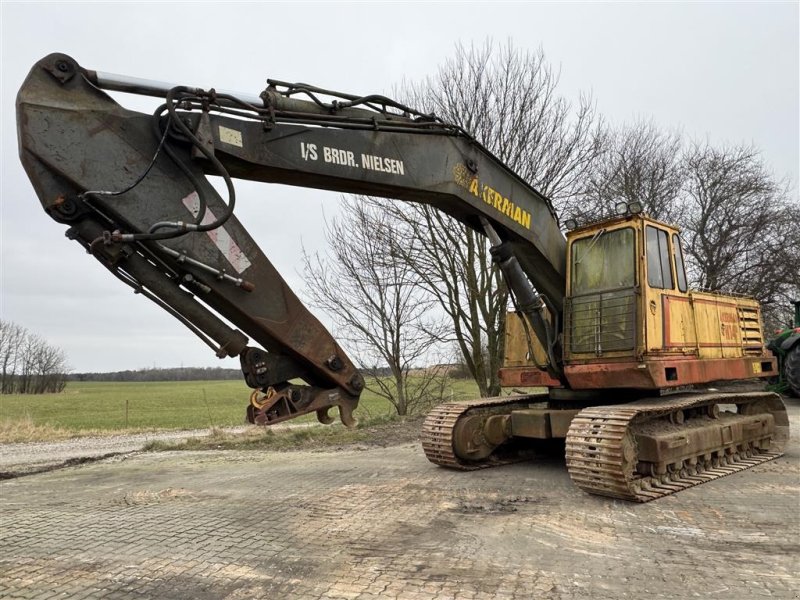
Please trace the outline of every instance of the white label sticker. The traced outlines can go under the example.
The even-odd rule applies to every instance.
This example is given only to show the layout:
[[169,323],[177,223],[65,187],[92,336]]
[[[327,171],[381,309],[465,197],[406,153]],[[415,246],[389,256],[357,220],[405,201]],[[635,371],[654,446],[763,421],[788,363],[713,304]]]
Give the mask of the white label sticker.
[[[224,227],[219,227],[206,233],[235,270],[240,274],[250,267],[251,263]],[[193,192],[181,200],[195,218],[198,216],[200,208],[200,201],[197,192]],[[216,217],[210,208],[206,208],[201,225],[206,225],[215,221]]]
[[220,141],[227,144],[232,145],[239,147],[243,147],[242,135],[240,131],[222,126],[219,126],[219,133]]

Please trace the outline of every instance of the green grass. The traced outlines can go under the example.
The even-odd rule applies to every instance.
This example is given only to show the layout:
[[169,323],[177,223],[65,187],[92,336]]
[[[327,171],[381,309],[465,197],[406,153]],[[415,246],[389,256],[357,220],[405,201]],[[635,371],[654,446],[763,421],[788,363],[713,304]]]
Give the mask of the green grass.
[[[251,390],[241,381],[195,381],[191,382],[69,382],[64,392],[57,394],[33,395],[0,395],[0,442],[52,439],[81,435],[132,430],[217,428],[242,424]],[[356,418],[369,420],[394,413],[394,409],[388,402],[367,390],[362,395],[356,414]],[[477,395],[477,388],[472,381],[455,380],[451,384],[443,400],[468,399]],[[315,415],[307,415],[295,421],[316,422]]]
[[313,426],[281,430],[254,427],[232,433],[221,429],[212,429],[208,436],[194,437],[183,440],[165,441],[157,440],[149,442],[143,449],[149,451],[194,450],[290,450],[300,448],[309,449],[365,443],[372,445],[381,445],[388,439],[395,441],[404,441],[417,435],[422,417],[400,417],[388,414],[375,417],[361,418],[355,428],[349,429],[338,423],[330,426]]
[[242,422],[249,391],[242,381],[206,381],[198,382],[70,382],[64,392],[57,394],[33,395],[0,395],[0,420],[11,420],[29,418],[35,425],[46,425],[75,431],[92,430],[147,429],[157,428],[174,429],[235,425]]

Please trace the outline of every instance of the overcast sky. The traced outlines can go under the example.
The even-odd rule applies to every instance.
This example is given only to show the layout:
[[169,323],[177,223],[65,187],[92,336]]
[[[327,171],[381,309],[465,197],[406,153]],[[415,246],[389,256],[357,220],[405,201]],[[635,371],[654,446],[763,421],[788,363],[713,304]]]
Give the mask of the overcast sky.
[[[2,3],[2,94],[1,98],[2,156],[0,318],[21,324],[65,349],[75,371],[101,371],[158,366],[239,366],[236,360],[221,362],[182,325],[114,279],[76,244],[63,238],[64,228],[45,215],[18,161],[13,99],[27,72],[37,60],[54,51],[69,53],[85,68],[184,84],[259,93],[267,77],[308,83],[352,93],[389,93],[402,79],[421,80],[452,54],[456,43],[512,40],[517,48],[534,50],[541,46],[549,62],[561,70],[560,93],[573,101],[583,90],[592,92],[600,112],[615,124],[646,116],[665,128],[680,127],[689,137],[708,138],[714,143],[752,143],[759,147],[777,175],[789,177],[797,190],[798,168],[799,54],[798,3],[631,4],[449,3],[179,3]],[[336,214],[337,194],[272,185],[240,183],[237,214],[288,281],[303,295],[299,272],[301,244],[322,252],[323,214]],[[151,112],[157,104],[150,99],[117,96],[129,108]]]

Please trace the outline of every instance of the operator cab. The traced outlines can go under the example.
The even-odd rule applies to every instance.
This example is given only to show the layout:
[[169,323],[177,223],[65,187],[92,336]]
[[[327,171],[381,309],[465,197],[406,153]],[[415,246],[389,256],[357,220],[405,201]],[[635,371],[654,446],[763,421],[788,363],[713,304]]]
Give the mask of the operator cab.
[[689,290],[679,230],[642,214],[628,214],[568,231],[567,292],[564,315],[564,352],[565,374],[571,388],[617,387],[661,389],[730,378],[733,369],[741,378],[766,376],[775,370],[774,362],[764,352],[759,304],[753,299]]
[[[684,260],[678,231],[673,227],[640,214],[632,214],[573,229],[568,234],[567,298],[565,332],[566,360],[586,360],[600,357],[611,358],[641,354],[648,345],[647,328],[640,317],[647,312],[642,310],[642,299],[658,304],[658,291],[668,290],[672,293],[686,294],[687,288]],[[655,342],[654,332],[648,341]]]
[[638,294],[637,243],[640,218],[632,216],[590,225],[573,230],[567,235],[568,247],[567,292],[565,349],[568,355],[598,356],[609,355],[630,355],[635,349],[637,340],[636,323],[636,302]]

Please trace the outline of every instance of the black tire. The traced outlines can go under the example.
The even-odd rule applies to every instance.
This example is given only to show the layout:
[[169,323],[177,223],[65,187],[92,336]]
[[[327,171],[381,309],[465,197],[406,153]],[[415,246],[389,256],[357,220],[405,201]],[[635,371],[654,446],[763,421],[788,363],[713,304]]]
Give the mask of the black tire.
[[784,364],[784,376],[789,388],[789,392],[796,397],[800,397],[800,343],[796,343],[794,347],[789,352],[786,357]]

